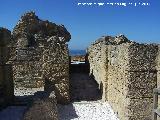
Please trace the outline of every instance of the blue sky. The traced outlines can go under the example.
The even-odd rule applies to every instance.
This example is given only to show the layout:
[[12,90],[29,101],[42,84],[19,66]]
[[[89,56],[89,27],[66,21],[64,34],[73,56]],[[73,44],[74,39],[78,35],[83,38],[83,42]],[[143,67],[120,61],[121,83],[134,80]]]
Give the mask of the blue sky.
[[[65,26],[71,34],[72,38],[69,43],[70,49],[84,49],[88,46],[94,41],[100,37],[106,35],[111,35],[115,36],[121,33],[126,35],[130,39],[142,43],[160,43],[160,0],[103,0],[0,0],[1,4],[0,11],[0,26],[5,27],[12,30],[18,21],[21,15],[27,11],[34,10],[39,17],[40,18],[45,20],[47,19],[58,24],[64,24]],[[77,3],[81,3],[84,2],[94,2],[98,3],[101,2],[105,3],[110,2],[129,2],[136,3],[141,2],[150,3],[150,6],[136,6],[138,7],[130,6],[125,7],[119,6],[109,6],[105,5],[100,7],[96,6],[78,6]]]

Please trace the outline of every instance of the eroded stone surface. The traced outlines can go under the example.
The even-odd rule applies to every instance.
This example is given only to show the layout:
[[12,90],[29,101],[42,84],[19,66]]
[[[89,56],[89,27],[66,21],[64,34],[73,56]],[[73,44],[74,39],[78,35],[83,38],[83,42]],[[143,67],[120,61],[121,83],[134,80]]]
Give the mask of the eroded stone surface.
[[118,117],[123,120],[130,120],[134,119],[139,120],[151,120],[153,100],[152,97],[153,89],[157,87],[159,76],[159,72],[158,68],[159,64],[159,58],[158,45],[154,44],[140,44],[130,41],[122,35],[116,37],[107,36],[100,39],[90,46],[88,49],[90,68],[90,73],[94,76],[96,81],[101,85],[102,82],[103,90],[103,100],[108,100],[112,107],[113,107],[114,111],[118,113]]
[[40,20],[35,14],[34,12],[28,12],[23,15],[17,24],[14,28],[12,34],[12,41],[10,45],[10,57],[9,64],[10,62],[13,66],[13,75],[15,86],[15,87],[26,88],[37,88],[44,87],[46,91],[50,91],[54,90],[56,92],[57,100],[57,101],[61,103],[65,103],[69,102],[70,99],[69,94],[69,58],[68,45],[65,43],[70,40],[71,36],[70,34],[64,26],[65,25],[57,25],[54,23],[47,21]]

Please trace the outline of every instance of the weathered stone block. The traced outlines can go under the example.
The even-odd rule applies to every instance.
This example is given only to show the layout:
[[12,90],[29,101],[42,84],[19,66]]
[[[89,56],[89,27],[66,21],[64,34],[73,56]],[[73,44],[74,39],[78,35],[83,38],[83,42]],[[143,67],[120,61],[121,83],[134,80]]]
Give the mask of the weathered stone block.
[[[118,115],[120,120],[151,120],[153,99],[152,98],[153,88],[160,86],[160,71],[158,66],[160,66],[159,62],[160,56],[158,45],[154,44],[139,44],[131,41],[127,41],[125,37],[111,37],[109,36],[104,39],[100,39],[88,48],[89,60],[91,71],[96,81],[100,81],[105,80],[98,77],[102,75],[104,79],[103,72],[106,73],[106,78],[107,78],[103,87],[103,91],[106,98],[107,95],[107,99],[109,103],[110,103],[114,110]],[[106,53],[102,54],[102,46],[106,46]],[[102,72],[103,67],[100,66],[106,66],[106,69]],[[106,64],[101,64],[106,60]],[[104,58],[101,56],[105,56]]]
[[143,116],[151,116],[152,114],[153,102],[153,98],[143,98],[139,99],[130,99],[129,103],[128,104],[127,110],[128,110],[127,116],[136,116],[134,117]]
[[[97,43],[99,44],[95,44],[95,46],[90,46],[92,47],[88,48],[88,54],[89,54],[88,58],[90,66],[90,75],[94,77],[98,84],[99,84],[104,81],[107,81],[107,72],[106,74],[107,68],[107,63],[108,65],[107,56],[107,49],[106,45],[105,45],[101,43]],[[95,64],[96,63],[98,64]],[[100,73],[102,74],[99,74]]]
[[55,91],[58,102],[61,103],[65,104],[70,102],[70,98],[69,87],[67,83],[68,81],[67,82],[59,83],[60,84],[55,84]]
[[108,67],[112,68],[113,69],[121,69],[122,71],[124,70],[128,70],[129,68],[129,60],[128,55],[129,57],[128,50],[128,49],[131,44],[132,43],[125,43],[127,44],[115,45],[117,46],[113,45],[109,45],[107,46],[108,48],[108,54],[107,52],[108,56]]
[[132,44],[129,48],[129,62],[130,70],[128,71],[143,71],[148,70],[153,71],[151,70],[156,70],[156,64],[157,66],[156,59],[158,50],[158,46],[156,45],[151,45],[153,44],[148,45],[142,44]]
[[153,89],[157,87],[157,73],[155,72],[151,72],[147,71],[149,72],[129,72],[128,75],[129,73],[128,81],[126,85],[127,85],[127,90],[126,88],[127,92],[128,90],[127,97],[132,98],[149,98],[153,97]]
[[14,62],[13,68],[14,74],[13,72],[15,87],[35,87],[33,88],[38,87],[42,87],[43,85],[44,79],[42,73],[43,75],[42,67],[42,63],[41,63],[38,61],[16,61],[18,62]]
[[56,94],[56,96],[58,103],[66,104],[67,103],[70,101],[69,84],[69,64],[57,64],[50,62],[48,62],[43,64],[44,76],[45,77],[47,81],[45,83],[45,89],[46,91],[50,91],[54,90]]
[[62,46],[64,47],[61,46],[59,47],[55,45],[55,46],[50,47],[50,48],[54,47],[54,49],[53,50],[48,48],[45,49],[42,56],[43,56],[43,61],[46,62],[52,62],[54,64],[69,64],[69,53],[67,49],[65,48],[68,46]]

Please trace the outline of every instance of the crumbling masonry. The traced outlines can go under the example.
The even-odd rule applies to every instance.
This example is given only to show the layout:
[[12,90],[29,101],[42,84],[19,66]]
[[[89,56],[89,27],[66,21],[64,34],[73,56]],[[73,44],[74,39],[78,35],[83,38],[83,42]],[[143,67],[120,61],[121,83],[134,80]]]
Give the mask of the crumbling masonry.
[[120,36],[113,37],[109,36],[103,37],[98,40],[88,48],[89,59],[90,67],[90,72],[95,78],[99,85],[102,90],[103,94],[102,96],[104,101],[108,101],[111,105],[116,113],[117,113],[120,120],[151,120],[153,98],[152,94],[153,92],[153,88],[156,88],[159,81],[159,64],[157,65],[158,61],[159,63],[158,56],[159,55],[158,50],[158,45],[150,44],[140,44],[130,41],[124,36],[120,34]]
[[10,56],[9,63],[13,65],[13,74],[14,84],[15,88],[35,88],[44,87],[45,91],[55,91],[57,101],[60,103],[67,103],[70,101],[69,90],[69,56],[68,47],[66,43],[70,40],[71,36],[70,34],[63,25],[57,25],[48,21],[43,21],[38,18],[38,16],[36,16],[34,12],[30,12],[23,15],[13,30],[12,36],[12,40],[10,46]]

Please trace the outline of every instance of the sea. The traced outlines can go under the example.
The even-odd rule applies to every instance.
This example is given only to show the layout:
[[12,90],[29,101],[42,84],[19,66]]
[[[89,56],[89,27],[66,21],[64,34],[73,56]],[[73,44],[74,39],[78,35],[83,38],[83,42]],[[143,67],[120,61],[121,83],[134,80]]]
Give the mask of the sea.
[[84,55],[86,54],[86,50],[69,50],[69,55],[71,56]]

